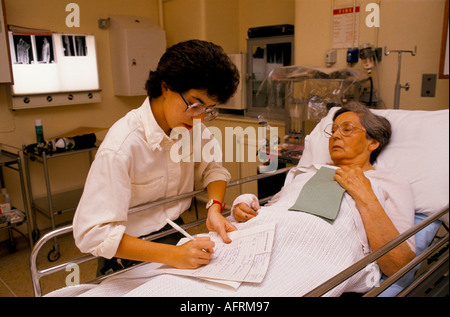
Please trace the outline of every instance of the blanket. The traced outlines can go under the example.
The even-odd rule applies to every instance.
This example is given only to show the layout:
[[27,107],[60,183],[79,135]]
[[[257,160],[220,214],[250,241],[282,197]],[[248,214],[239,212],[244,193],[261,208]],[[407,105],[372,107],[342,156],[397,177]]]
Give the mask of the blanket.
[[[364,257],[364,242],[358,232],[358,226],[362,225],[358,210],[349,196],[345,195],[337,219],[331,224],[319,217],[306,213],[287,210],[297,196],[286,192],[287,197],[269,206],[261,208],[257,217],[245,223],[237,223],[238,230],[270,222],[276,223],[274,244],[269,266],[264,280],[260,283],[242,283],[237,290],[218,289],[206,281],[195,278],[164,274],[158,274],[156,269],[160,264],[150,263],[106,280],[98,285],[84,285],[67,287],[48,294],[47,296],[135,296],[169,297],[178,296],[207,297],[230,296],[237,297],[280,296],[285,297],[302,296]],[[376,266],[372,264],[328,292],[324,296],[339,296],[345,292],[367,292],[378,282],[379,276]]]

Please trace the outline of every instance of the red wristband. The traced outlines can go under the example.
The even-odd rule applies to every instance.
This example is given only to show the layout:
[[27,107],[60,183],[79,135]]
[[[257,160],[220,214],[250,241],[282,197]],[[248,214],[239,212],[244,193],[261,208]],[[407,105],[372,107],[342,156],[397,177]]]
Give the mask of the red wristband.
[[208,212],[208,210],[213,204],[217,204],[220,205],[221,209],[221,213],[222,213],[225,207],[226,203],[223,204],[219,201],[212,199],[211,200],[210,199],[206,205],[206,209]]

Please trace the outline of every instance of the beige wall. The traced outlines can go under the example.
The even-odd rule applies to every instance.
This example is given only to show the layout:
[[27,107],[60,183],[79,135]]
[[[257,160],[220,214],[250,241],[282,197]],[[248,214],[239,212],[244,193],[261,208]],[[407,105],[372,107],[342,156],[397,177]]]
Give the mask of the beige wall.
[[221,46],[229,53],[239,52],[237,39],[239,26],[238,22],[239,0],[169,0],[164,2],[164,27],[167,33],[167,41],[169,46],[184,40],[195,38],[199,39],[212,41]]
[[180,41],[195,38],[212,41],[222,46],[227,53],[231,53],[246,52],[247,29],[251,27],[256,27],[268,25],[285,24],[294,24],[295,20],[295,0],[182,0],[167,0],[163,2],[164,14],[164,27],[167,32],[167,37],[168,45],[172,45]]
[[[351,6],[355,3],[360,4],[359,45],[369,43],[373,46],[391,49],[401,49],[412,50],[417,44],[418,55],[403,54],[400,84],[410,83],[410,91],[401,90],[400,101],[400,109],[427,109],[431,110],[448,108],[449,98],[448,79],[438,79],[435,98],[421,97],[422,73],[438,74],[445,0],[262,0],[166,0],[164,4],[164,22],[169,44],[195,37],[216,42],[224,47],[228,53],[247,52],[246,41],[248,28],[266,25],[285,24],[295,24],[295,64],[325,67],[324,57],[326,51],[332,47],[332,8],[338,6]],[[393,108],[394,92],[398,63],[397,53],[386,56],[382,55],[382,60],[373,74],[376,88],[383,103],[382,107]],[[364,9],[368,3],[378,3],[380,7],[380,28],[370,28],[365,25],[365,19],[368,13]],[[347,49],[338,49],[338,62],[333,66],[338,68],[347,67],[346,58]],[[360,62],[355,67],[362,67]]]
[[[361,7],[359,28],[360,34],[360,44],[369,43],[377,47],[386,47],[392,50],[413,50],[417,44],[417,55],[413,57],[407,53],[402,54],[401,77],[400,83],[403,85],[408,82],[411,87],[409,91],[401,90],[400,101],[400,109],[418,109],[431,110],[449,108],[449,94],[448,79],[438,79],[435,98],[427,98],[421,97],[422,74],[438,74],[445,0],[362,0],[357,2]],[[296,31],[296,64],[325,66],[324,59],[324,52],[331,48],[332,15],[331,10],[332,6],[348,5],[352,6],[354,1],[336,0],[296,0],[295,5],[296,17],[295,21]],[[383,49],[383,58],[374,74],[374,79],[386,108],[393,108],[394,98],[394,88],[397,76],[398,55],[393,53],[385,57]],[[380,3],[380,28],[368,28],[365,24],[365,19],[368,13],[364,9],[368,3]],[[346,67],[346,49],[338,49],[338,63],[333,67]],[[360,63],[355,67],[361,67]]]

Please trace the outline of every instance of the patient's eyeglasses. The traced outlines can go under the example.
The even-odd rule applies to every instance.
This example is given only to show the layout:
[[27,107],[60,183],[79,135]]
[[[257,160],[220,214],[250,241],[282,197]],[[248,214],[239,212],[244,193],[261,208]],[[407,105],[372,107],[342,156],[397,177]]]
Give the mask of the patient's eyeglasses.
[[343,136],[350,136],[355,130],[359,130],[365,132],[365,130],[361,128],[354,126],[352,122],[348,121],[347,121],[339,125],[332,123],[328,124],[324,130],[325,133],[327,137],[332,137],[338,128],[340,133]]
[[195,103],[190,105],[188,103],[181,93],[179,93],[181,97],[185,103],[187,107],[185,111],[186,115],[193,117],[201,115],[204,115],[204,121],[210,121],[215,119],[218,115],[218,111],[214,109],[210,108],[207,107],[199,103]]

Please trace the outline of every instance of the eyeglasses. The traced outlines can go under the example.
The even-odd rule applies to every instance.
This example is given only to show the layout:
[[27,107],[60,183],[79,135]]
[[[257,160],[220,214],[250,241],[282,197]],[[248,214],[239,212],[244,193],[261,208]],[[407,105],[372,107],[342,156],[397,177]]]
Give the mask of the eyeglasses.
[[185,111],[186,115],[193,117],[201,115],[204,115],[204,121],[210,121],[215,119],[218,115],[219,114],[217,110],[210,108],[206,107],[203,105],[199,103],[195,103],[190,105],[188,103],[181,93],[179,93],[181,97],[185,103],[187,107]]
[[343,136],[349,136],[356,130],[360,130],[364,132],[367,130],[354,126],[352,122],[348,121],[347,121],[339,125],[331,123],[327,125],[324,131],[327,137],[332,137],[338,128],[340,133]]

